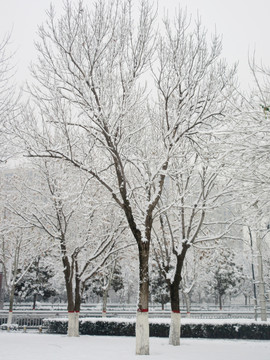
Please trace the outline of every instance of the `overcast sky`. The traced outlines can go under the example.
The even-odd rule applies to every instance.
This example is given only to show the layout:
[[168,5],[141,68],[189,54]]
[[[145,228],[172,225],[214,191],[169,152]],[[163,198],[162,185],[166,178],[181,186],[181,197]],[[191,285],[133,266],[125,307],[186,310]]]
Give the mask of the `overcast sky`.
[[[159,10],[162,14],[164,8],[168,8],[173,12],[178,6],[187,7],[187,11],[196,17],[197,13],[200,14],[203,23],[210,33],[216,31],[223,36],[223,55],[231,62],[239,61],[239,66],[240,78],[243,82],[247,82],[248,74],[248,53],[256,49],[257,58],[258,60],[270,65],[269,23],[270,15],[270,0],[191,0],[159,0]],[[0,37],[4,34],[12,29],[12,39],[13,45],[17,50],[18,75],[20,79],[27,77],[27,69],[35,51],[33,41],[37,38],[36,34],[38,25],[45,19],[45,12],[51,2],[55,5],[57,9],[61,9],[63,0],[0,0]],[[85,0],[86,3],[92,0]]]

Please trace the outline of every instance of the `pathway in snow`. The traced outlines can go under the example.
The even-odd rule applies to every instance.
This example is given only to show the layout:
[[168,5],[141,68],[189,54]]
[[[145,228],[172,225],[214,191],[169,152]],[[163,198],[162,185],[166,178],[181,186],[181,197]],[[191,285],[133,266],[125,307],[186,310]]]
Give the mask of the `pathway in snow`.
[[181,339],[181,347],[173,347],[168,345],[168,339],[162,338],[150,338],[150,356],[135,356],[135,338],[130,337],[88,336],[82,336],[78,338],[69,338],[63,335],[57,335],[8,332],[0,331],[0,359],[3,360],[101,360],[121,360],[140,359],[173,360],[175,359],[190,360],[252,360],[256,359],[263,360],[270,360],[270,341],[242,340],[221,340],[199,339]]

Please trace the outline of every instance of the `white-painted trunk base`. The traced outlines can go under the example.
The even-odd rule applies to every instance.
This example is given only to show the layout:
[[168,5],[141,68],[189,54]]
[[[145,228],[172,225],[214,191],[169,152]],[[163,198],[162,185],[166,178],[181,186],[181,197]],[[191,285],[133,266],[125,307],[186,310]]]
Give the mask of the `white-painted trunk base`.
[[68,315],[68,336],[73,337],[78,337],[79,335],[79,312],[69,312]]
[[179,346],[180,344],[180,337],[181,321],[181,317],[180,313],[172,312],[171,313],[171,320],[169,338],[169,343],[170,345]]
[[138,310],[136,320],[136,355],[149,355],[149,325],[148,312],[139,312]]
[[104,319],[107,315],[106,311],[102,311],[102,317],[104,317]]
[[7,323],[7,327],[10,327],[12,323],[13,316],[13,312],[11,311],[9,311]]

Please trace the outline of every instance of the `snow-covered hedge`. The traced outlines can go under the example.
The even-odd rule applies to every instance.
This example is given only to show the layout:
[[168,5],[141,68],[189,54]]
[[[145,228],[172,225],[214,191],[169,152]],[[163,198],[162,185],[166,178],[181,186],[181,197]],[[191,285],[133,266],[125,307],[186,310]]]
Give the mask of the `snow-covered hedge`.
[[18,324],[10,324],[9,326],[5,323],[4,322],[1,326],[2,331],[3,330],[7,330],[9,329],[15,331],[13,330],[18,330]]
[[[249,320],[207,320],[183,319],[181,327],[181,337],[208,338],[248,339],[270,340],[270,322],[256,322]],[[116,319],[110,318],[106,319],[94,318],[82,318],[80,321],[80,335],[88,335],[133,336],[135,335],[135,319]],[[169,337],[169,319],[150,319],[150,336],[161,337]],[[48,327],[48,333],[67,334],[67,319],[44,319],[44,325]]]

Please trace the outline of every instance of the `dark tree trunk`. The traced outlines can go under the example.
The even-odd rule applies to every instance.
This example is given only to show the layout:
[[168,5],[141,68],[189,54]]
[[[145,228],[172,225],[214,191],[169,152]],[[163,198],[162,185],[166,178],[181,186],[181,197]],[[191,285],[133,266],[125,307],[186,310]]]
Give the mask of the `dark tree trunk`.
[[33,297],[33,310],[37,309],[36,308],[36,305],[37,295],[36,292]]
[[65,254],[62,259],[64,270],[65,284],[66,288],[68,307],[67,305],[68,315],[68,336],[75,337],[79,336],[79,321],[80,301],[81,301],[80,296],[80,282],[79,278],[75,275],[75,300],[74,302],[73,285],[73,278],[70,263],[68,258]]
[[139,294],[138,311],[143,312],[147,312],[148,310],[149,294],[149,243],[146,243],[142,245],[141,250],[139,253]]
[[162,311],[164,311],[165,301],[164,303],[163,296],[161,296],[161,303]]
[[169,344],[176,346],[180,345],[180,309],[179,288],[182,278],[181,274],[186,253],[190,245],[185,244],[184,243],[180,256],[174,249],[174,253],[177,258],[176,269],[173,281],[169,280],[167,281],[169,288],[170,292],[171,308],[171,320],[170,331]]
[[171,305],[171,318],[170,329],[169,340],[169,344],[176,346],[180,345],[180,316],[179,285],[179,281],[174,281],[169,287],[170,291]]
[[179,289],[179,283],[175,281],[171,284],[170,289],[171,307],[172,312],[178,313],[179,311],[180,313],[180,306]]
[[222,310],[222,297],[219,293],[219,297],[218,295],[219,299],[219,309]]

